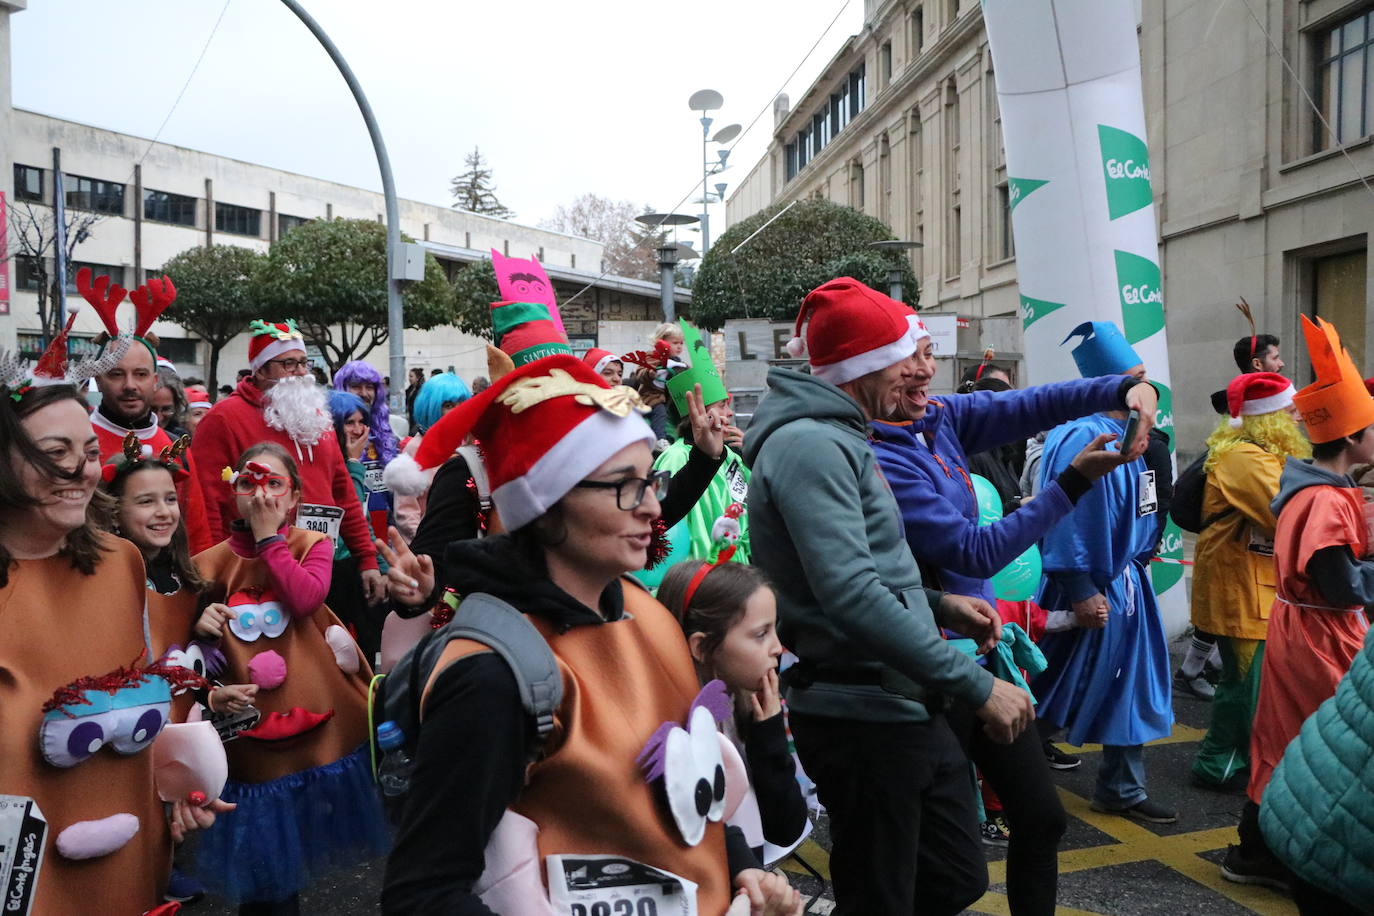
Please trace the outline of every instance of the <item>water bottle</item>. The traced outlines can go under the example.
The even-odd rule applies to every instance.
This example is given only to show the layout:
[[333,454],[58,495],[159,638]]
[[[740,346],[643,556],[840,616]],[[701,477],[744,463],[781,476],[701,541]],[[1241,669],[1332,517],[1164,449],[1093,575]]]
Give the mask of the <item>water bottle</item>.
[[378,769],[377,778],[383,795],[389,798],[394,798],[402,795],[408,790],[413,769],[413,761],[404,748],[405,734],[394,721],[385,721],[378,727],[377,736],[378,745],[383,753]]

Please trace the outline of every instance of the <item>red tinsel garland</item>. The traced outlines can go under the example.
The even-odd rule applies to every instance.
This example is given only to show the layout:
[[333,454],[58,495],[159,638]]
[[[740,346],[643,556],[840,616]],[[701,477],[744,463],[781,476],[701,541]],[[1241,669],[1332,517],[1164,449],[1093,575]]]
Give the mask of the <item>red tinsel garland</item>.
[[661,518],[655,518],[652,523],[652,539],[647,551],[647,560],[644,569],[652,569],[664,561],[672,550],[667,536],[668,528],[665,521]]

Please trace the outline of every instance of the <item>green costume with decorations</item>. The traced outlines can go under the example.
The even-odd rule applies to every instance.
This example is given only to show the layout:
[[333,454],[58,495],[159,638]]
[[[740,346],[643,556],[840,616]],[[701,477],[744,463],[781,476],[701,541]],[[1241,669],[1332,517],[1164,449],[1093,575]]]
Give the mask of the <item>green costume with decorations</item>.
[[[710,561],[725,543],[717,543],[711,536],[712,528],[732,502],[744,503],[751,474],[740,456],[726,445],[723,459],[717,472],[702,496],[691,510],[685,519],[690,536],[691,558]],[[692,444],[685,439],[679,439],[662,452],[655,461],[654,469],[675,473],[687,463]],[[741,534],[733,560],[748,564],[750,562],[748,517],[746,512],[739,520]]]

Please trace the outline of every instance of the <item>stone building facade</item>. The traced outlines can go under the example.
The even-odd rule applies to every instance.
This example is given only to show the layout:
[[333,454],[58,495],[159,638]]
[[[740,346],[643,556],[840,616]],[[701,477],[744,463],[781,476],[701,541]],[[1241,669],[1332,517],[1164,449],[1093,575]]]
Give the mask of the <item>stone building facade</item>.
[[[1337,323],[1357,363],[1374,375],[1374,314],[1369,307],[1368,233],[1374,225],[1374,10],[1366,0],[1252,0],[1245,4],[1195,0],[1142,0],[1137,4],[1153,185],[1159,232],[1179,449],[1194,453],[1215,423],[1207,398],[1235,374],[1230,349],[1247,328],[1232,304],[1243,295],[1264,331],[1280,336],[1292,379],[1300,386],[1310,380],[1297,316],[1318,314]],[[990,339],[1013,340],[998,351],[1020,350],[1014,246],[993,68],[978,3],[973,0],[865,0],[865,24],[796,103],[777,100],[773,143],[726,204],[731,223],[774,203],[817,196],[853,205],[888,222],[897,236],[925,244],[912,255],[924,311],[956,313],[971,320],[959,338],[960,363],[975,358]],[[854,73],[861,74],[859,104],[854,103]]]

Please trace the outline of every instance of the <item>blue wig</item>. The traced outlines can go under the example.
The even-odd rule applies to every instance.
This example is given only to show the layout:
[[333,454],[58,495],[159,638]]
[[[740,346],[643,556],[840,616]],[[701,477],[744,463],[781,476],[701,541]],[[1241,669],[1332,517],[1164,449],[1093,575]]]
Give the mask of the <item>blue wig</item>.
[[329,390],[328,403],[341,453],[347,458],[347,442],[344,426],[347,419],[355,412],[361,412],[363,421],[371,428],[372,421],[366,404],[359,396],[347,391]]
[[465,401],[472,396],[468,386],[455,374],[447,372],[431,377],[425,381],[414,401],[413,412],[417,428],[422,433],[430,428],[445,412],[445,403],[450,408]]
[[398,450],[398,443],[389,421],[390,415],[387,401],[388,391],[381,374],[365,361],[356,360],[345,363],[333,376],[333,388],[339,391],[347,391],[349,385],[363,382],[374,384],[376,391],[369,421],[371,443],[383,465],[394,458]]

